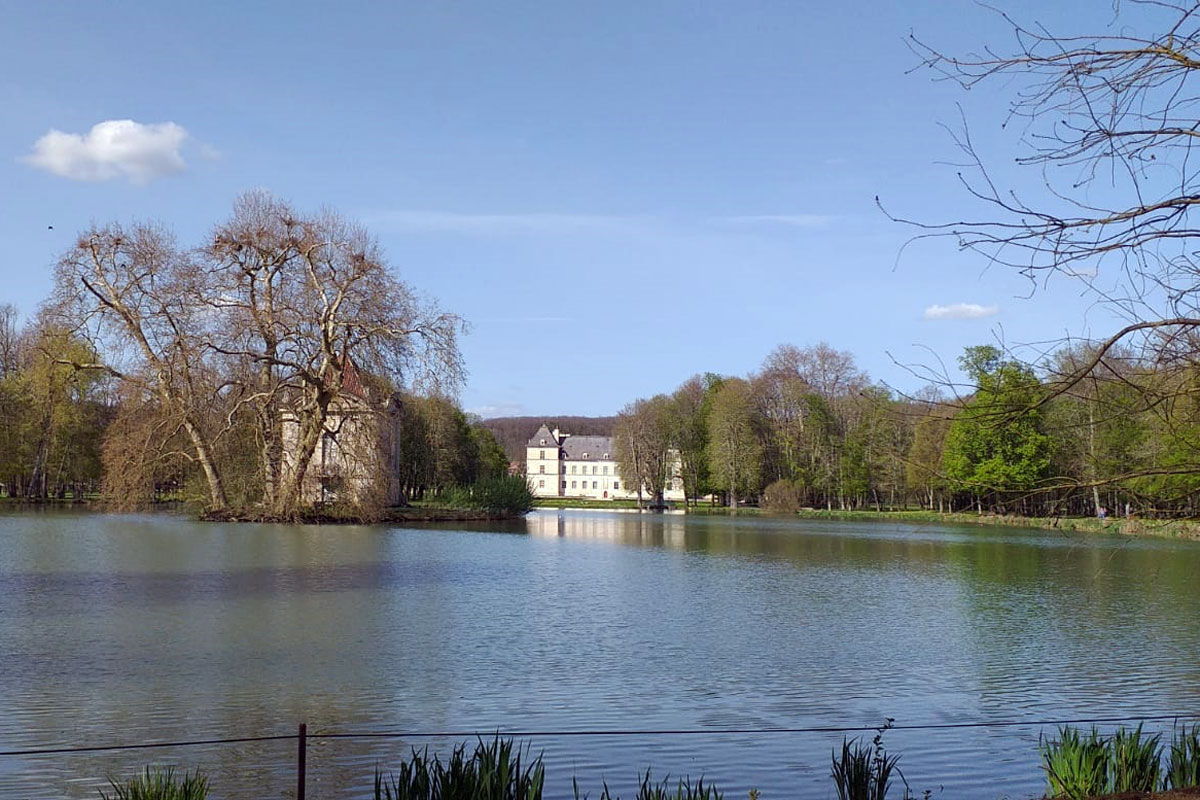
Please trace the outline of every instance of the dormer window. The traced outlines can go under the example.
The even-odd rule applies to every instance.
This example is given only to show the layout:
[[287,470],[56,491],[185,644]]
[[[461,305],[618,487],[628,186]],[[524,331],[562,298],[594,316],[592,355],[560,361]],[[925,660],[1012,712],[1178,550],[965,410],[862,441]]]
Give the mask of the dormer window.
[[584,459],[588,458],[588,454],[587,452],[583,452],[582,456]]
[[609,453],[604,453],[603,456],[604,459],[607,460],[610,458]]
[[545,446],[546,445],[546,441],[544,438],[540,440],[540,444],[541,446]]

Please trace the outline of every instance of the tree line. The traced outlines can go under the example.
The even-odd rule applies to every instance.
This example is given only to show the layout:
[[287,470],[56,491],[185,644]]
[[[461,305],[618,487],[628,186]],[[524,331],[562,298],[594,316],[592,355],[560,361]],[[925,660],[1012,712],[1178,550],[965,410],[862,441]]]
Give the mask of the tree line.
[[[0,307],[0,484],[7,495],[26,498],[79,497],[96,490],[117,506],[135,506],[163,497],[195,500],[211,511],[247,510],[276,518],[293,515],[312,499],[305,490],[315,458],[340,436],[344,450],[354,449],[372,489],[359,501],[377,502],[397,479],[401,498],[417,498],[507,471],[507,459],[491,434],[452,400],[464,372],[456,340],[462,321],[425,300],[395,275],[373,236],[329,210],[305,215],[264,191],[238,197],[232,214],[195,247],[181,247],[167,227],[154,223],[97,225],[83,232],[56,265],[54,291],[35,317],[22,327],[12,306]],[[385,416],[396,441],[374,433]]]
[[1200,443],[1200,402],[1194,389],[1200,376],[1190,359],[1143,361],[1127,351],[1095,344],[1072,344],[1034,366],[992,346],[969,347],[958,360],[969,386],[932,385],[913,395],[903,395],[869,380],[850,354],[823,344],[804,348],[785,345],[772,352],[758,371],[746,377],[695,375],[672,392],[628,404],[619,415],[614,431],[623,478],[659,500],[674,470],[681,478],[690,503],[709,495],[731,506],[751,500],[773,508],[973,510],[1048,516],[1108,513],[1195,514],[1200,482],[1194,456]]

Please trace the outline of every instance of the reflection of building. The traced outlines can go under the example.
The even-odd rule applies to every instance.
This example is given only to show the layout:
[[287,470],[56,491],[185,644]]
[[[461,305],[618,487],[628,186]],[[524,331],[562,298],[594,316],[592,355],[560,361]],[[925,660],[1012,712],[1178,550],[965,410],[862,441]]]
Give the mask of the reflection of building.
[[[611,436],[574,436],[562,433],[558,429],[550,430],[544,423],[527,442],[526,475],[536,497],[566,497],[592,499],[625,499],[636,498],[637,492],[626,487],[620,475]],[[683,501],[684,497],[679,458],[675,458],[672,463],[671,474],[664,496],[666,500]]]

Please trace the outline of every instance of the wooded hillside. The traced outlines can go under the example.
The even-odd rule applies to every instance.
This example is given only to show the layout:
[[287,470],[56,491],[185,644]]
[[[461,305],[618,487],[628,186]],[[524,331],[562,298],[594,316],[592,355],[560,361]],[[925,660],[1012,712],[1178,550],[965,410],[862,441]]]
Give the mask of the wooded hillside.
[[492,418],[483,421],[483,426],[491,431],[506,453],[510,461],[524,462],[526,442],[536,431],[541,424],[546,423],[552,430],[557,427],[563,432],[575,435],[595,435],[612,436],[616,416],[591,417],[590,416],[529,416]]

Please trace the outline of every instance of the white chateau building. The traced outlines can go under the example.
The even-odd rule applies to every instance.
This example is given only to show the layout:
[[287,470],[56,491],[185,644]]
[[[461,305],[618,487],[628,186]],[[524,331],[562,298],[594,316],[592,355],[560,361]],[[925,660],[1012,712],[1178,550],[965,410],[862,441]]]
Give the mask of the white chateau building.
[[[550,429],[544,423],[527,442],[526,475],[535,497],[558,497],[596,499],[637,499],[636,488],[627,488],[620,475],[612,437],[604,436],[575,436]],[[677,457],[672,464],[671,475],[664,493],[664,500],[681,501],[685,499],[679,461]]]

